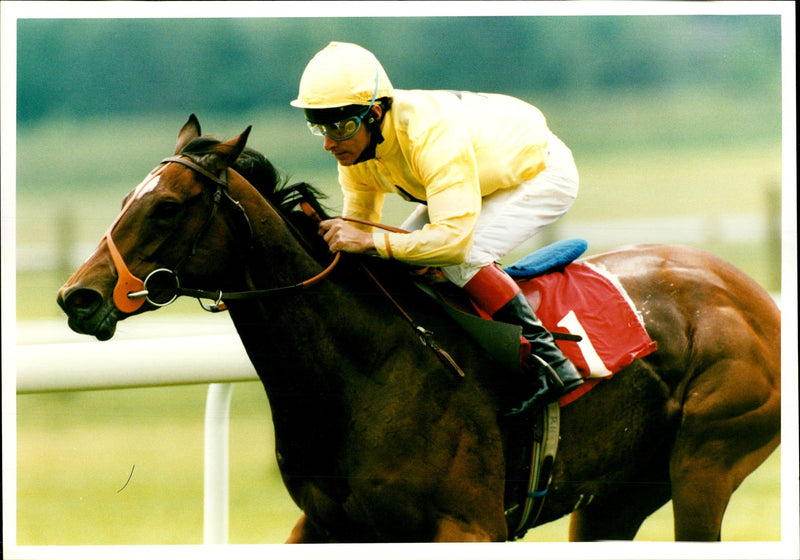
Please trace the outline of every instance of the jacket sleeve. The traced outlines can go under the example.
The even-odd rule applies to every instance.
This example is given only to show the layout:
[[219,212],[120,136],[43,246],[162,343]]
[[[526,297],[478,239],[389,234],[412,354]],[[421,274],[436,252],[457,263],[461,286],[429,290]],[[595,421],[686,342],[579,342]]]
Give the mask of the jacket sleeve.
[[471,248],[473,233],[481,207],[481,197],[476,158],[466,128],[460,123],[451,121],[445,125],[439,124],[421,127],[416,137],[411,134],[402,142],[406,159],[414,174],[424,186],[430,222],[420,230],[406,234],[374,232],[373,237],[378,253],[385,258],[393,258],[411,264],[427,266],[445,266],[463,263]]

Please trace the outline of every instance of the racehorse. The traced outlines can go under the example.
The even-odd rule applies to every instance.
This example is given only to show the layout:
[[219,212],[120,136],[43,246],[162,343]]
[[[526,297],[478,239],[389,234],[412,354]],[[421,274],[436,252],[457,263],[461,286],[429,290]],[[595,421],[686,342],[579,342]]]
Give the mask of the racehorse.
[[[168,304],[177,295],[214,296],[210,310],[226,307],[267,393],[274,424],[277,460],[286,488],[303,513],[286,542],[504,541],[514,537],[507,518],[509,490],[519,486],[512,476],[524,461],[514,444],[513,423],[500,414],[515,383],[420,290],[412,289],[413,273],[397,263],[364,256],[344,255],[331,271],[331,256],[317,234],[316,215],[325,212],[308,184],[287,185],[264,157],[245,146],[250,129],[226,143],[202,135],[194,114],[179,132],[175,155],[162,161],[123,202],[123,209],[94,252],[59,291],[57,298],[73,330],[104,340],[112,338],[118,321]],[[645,245],[618,249],[584,259],[613,273],[629,294],[658,350],[634,362],[561,410],[561,438],[549,489],[536,525],[571,514],[569,536],[571,540],[632,540],[646,517],[669,501],[673,502],[676,541],[720,541],[722,517],[733,491],[780,443],[780,313],[770,296],[749,277],[715,256],[687,247]],[[426,351],[404,314],[430,330],[465,376],[456,375],[438,353]],[[311,216],[298,209],[300,199],[312,204]]]

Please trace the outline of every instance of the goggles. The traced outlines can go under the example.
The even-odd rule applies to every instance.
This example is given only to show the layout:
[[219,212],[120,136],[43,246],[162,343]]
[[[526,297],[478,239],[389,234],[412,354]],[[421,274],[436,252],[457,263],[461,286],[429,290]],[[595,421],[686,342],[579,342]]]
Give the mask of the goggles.
[[352,138],[360,129],[365,114],[351,117],[335,123],[323,124],[319,124],[307,123],[311,133],[317,136],[326,136],[337,141],[343,141]]
[[375,86],[373,94],[369,105],[364,112],[359,115],[352,116],[337,122],[323,124],[306,122],[312,134],[319,136],[326,136],[336,141],[343,141],[352,138],[360,130],[363,120],[370,112],[375,102],[377,94],[379,82],[379,72],[376,70]]

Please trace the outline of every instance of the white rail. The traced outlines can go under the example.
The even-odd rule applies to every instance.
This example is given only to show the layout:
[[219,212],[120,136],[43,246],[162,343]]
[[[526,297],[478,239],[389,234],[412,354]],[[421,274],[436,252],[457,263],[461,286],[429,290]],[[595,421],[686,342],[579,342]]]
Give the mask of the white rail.
[[258,380],[257,376],[237,335],[224,334],[186,337],[174,337],[98,342],[87,342],[52,344],[17,345],[17,393],[57,392],[231,382]]
[[217,335],[95,342],[17,345],[16,350],[17,376],[17,394],[200,384],[209,384],[205,415],[204,454],[204,544],[226,544],[228,539],[229,483],[229,460],[228,443],[229,413],[233,382],[258,380],[256,373],[236,335],[218,334]]

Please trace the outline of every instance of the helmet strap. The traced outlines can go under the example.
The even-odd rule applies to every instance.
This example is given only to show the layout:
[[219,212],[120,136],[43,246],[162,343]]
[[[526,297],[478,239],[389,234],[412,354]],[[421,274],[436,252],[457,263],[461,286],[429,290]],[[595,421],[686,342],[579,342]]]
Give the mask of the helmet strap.
[[381,105],[381,115],[379,118],[375,118],[370,124],[368,120],[364,120],[363,125],[366,126],[370,134],[370,142],[355,161],[354,165],[375,158],[377,145],[383,142],[384,138],[382,134],[381,127],[383,121],[386,113]]

